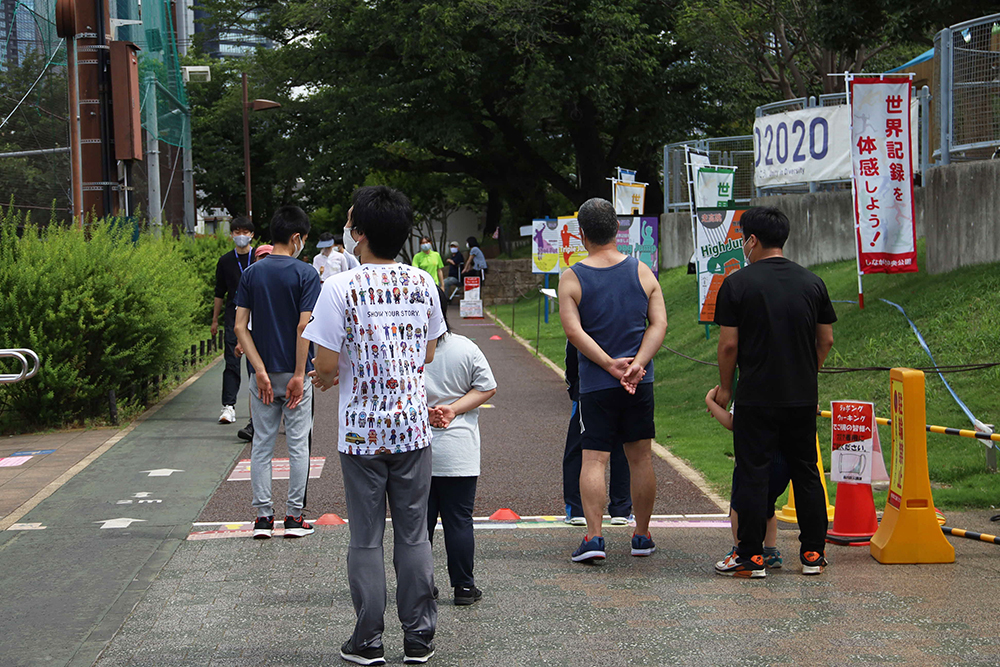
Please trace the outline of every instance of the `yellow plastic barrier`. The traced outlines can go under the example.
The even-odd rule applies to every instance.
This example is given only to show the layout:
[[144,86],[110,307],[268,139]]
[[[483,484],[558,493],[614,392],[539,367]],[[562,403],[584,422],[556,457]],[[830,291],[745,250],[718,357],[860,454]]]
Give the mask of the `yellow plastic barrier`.
[[890,374],[890,389],[892,428],[892,446],[889,494],[879,529],[872,538],[870,548],[872,556],[881,563],[954,563],[954,548],[945,537],[938,523],[931,492],[927,459],[924,373],[916,370],[903,368],[893,368]]
[[[788,502],[779,510],[774,513],[778,520],[788,523],[797,523],[797,516],[794,497],[794,489],[792,484],[790,484]],[[835,507],[830,504],[825,472],[823,466],[818,433],[816,438],[817,458],[817,465],[822,483],[826,500],[828,521],[832,522],[834,518]]]

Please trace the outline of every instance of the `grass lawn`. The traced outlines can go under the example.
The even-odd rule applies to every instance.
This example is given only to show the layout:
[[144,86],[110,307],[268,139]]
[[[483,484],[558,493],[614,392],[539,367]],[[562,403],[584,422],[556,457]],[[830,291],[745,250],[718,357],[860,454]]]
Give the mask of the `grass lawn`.
[[[1000,356],[1000,264],[988,264],[933,276],[926,273],[865,276],[865,310],[852,303],[834,303],[839,319],[834,326],[835,344],[826,362],[828,366],[847,367],[882,366],[930,366],[930,361],[901,313],[880,298],[900,304],[921,331],[939,366],[994,361]],[[732,437],[705,412],[704,394],[718,382],[717,370],[662,350],[655,359],[656,439],[699,470],[723,497],[728,497],[733,463]],[[977,440],[927,433],[929,466],[935,503],[940,509],[985,508],[1000,504],[1000,477],[986,473],[985,444]],[[707,340],[705,326],[697,323],[697,292],[695,278],[681,268],[660,272],[669,324],[664,344],[694,358],[714,362],[718,328],[712,326]],[[513,318],[517,333],[533,343],[537,340],[540,353],[562,366],[565,342],[555,305],[549,323],[537,329],[539,298],[531,296],[511,305],[492,307],[488,310],[509,326]],[[820,404],[827,410],[831,400],[848,399],[873,401],[878,416],[888,417],[889,372],[860,372],[819,375]],[[986,423],[1000,423],[1000,408],[997,404],[1000,367],[987,370],[945,375],[954,390],[977,418]],[[936,374],[926,374],[927,423],[959,428],[973,428]],[[857,280],[854,260],[811,267],[826,282],[832,300],[857,301]],[[827,470],[829,465],[830,432],[828,420],[819,419],[819,434]],[[890,435],[888,427],[880,427],[880,438],[888,461]],[[876,492],[876,507],[883,507],[886,494]],[[919,265],[925,266],[923,241],[919,245]]]

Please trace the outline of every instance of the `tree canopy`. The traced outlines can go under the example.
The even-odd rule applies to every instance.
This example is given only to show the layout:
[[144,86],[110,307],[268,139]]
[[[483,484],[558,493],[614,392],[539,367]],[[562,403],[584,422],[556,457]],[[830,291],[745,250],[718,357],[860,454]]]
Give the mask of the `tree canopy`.
[[[335,195],[346,183],[358,184],[370,170],[466,175],[481,184],[489,199],[487,232],[499,222],[500,201],[519,219],[555,212],[552,206],[575,207],[591,196],[609,196],[608,178],[616,165],[638,168],[639,178],[652,184],[647,202],[660,202],[659,154],[664,140],[681,139],[700,127],[697,112],[702,97],[701,70],[691,62],[689,51],[674,38],[674,3],[629,0],[553,3],[534,0],[455,0],[431,2],[337,0],[264,2],[260,31],[280,45],[269,64],[294,88],[307,91],[293,142],[308,160],[307,193],[321,200]],[[242,11],[238,0],[215,0],[211,10],[221,21]]]

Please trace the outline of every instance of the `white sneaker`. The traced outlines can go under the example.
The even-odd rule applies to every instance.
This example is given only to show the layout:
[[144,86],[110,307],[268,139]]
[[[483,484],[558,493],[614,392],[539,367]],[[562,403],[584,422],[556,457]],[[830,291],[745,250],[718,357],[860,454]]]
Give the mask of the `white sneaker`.
[[572,517],[565,519],[566,523],[573,526],[586,526],[586,521],[585,517]]
[[222,409],[219,419],[219,423],[224,424],[231,424],[236,422],[236,415],[235,406],[229,405],[225,405]]
[[610,520],[610,524],[614,526],[621,526],[628,525],[632,521],[634,521],[634,514],[627,517],[621,516],[612,517]]

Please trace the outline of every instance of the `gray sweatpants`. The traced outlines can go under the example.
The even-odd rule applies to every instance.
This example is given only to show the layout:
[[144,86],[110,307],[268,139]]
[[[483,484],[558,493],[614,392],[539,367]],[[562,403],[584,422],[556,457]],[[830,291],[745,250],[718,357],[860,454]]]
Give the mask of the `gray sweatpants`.
[[427,531],[427,507],[431,478],[431,450],[427,448],[400,454],[362,455],[340,454],[346,496],[350,533],[348,572],[351,595],[357,618],[352,640],[355,649],[381,645],[387,593],[384,564],[383,540],[387,497],[393,522],[394,547],[393,562],[397,579],[396,601],[398,614],[406,639],[427,644],[433,638],[437,619],[437,604],[433,597],[433,558]]
[[267,406],[260,400],[255,374],[250,375],[251,406],[254,431],[251,454],[251,478],[253,502],[258,518],[274,515],[271,491],[272,459],[281,419],[284,414],[286,441],[290,464],[286,514],[298,517],[302,512],[309,471],[309,436],[312,426],[312,385],[307,378],[304,384],[304,395],[298,406],[293,409],[288,408],[285,396],[286,386],[293,373],[276,373],[269,374],[275,399]]

